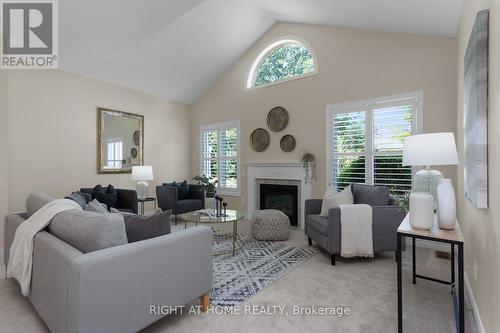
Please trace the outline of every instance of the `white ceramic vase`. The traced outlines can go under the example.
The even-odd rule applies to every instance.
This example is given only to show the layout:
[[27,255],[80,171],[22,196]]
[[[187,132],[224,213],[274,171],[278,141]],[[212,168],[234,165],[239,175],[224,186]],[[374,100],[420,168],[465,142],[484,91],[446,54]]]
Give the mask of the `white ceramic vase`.
[[437,204],[438,224],[440,228],[445,229],[451,230],[455,228],[456,218],[456,202],[455,193],[450,179],[440,179],[437,189]]
[[434,221],[434,198],[430,193],[426,192],[412,192],[410,195],[410,199],[409,222],[412,227],[418,229],[428,230],[432,228]]

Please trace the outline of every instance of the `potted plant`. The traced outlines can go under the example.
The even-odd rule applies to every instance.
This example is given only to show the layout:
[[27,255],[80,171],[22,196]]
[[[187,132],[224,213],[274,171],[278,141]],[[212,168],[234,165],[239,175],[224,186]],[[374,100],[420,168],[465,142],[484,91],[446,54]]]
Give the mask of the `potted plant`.
[[410,207],[410,193],[407,193],[401,196],[396,199],[397,203],[400,207],[405,213],[409,213]]
[[198,185],[202,185],[206,193],[206,198],[211,198],[215,197],[217,180],[215,179],[210,179],[205,175],[199,176],[201,175],[197,175],[192,178],[196,181]]
[[306,152],[307,153],[304,153],[301,159],[305,173],[305,182],[307,183],[313,180],[316,180],[315,159],[315,158],[314,154]]

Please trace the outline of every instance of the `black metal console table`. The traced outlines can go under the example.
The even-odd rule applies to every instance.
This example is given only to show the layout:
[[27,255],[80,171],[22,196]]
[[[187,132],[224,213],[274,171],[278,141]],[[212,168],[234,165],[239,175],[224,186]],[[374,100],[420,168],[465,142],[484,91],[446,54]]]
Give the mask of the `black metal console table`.
[[[457,332],[461,333],[465,333],[464,322],[464,249],[464,238],[457,222],[454,230],[444,230],[439,228],[435,217],[433,228],[429,230],[422,230],[413,228],[409,223],[409,217],[407,215],[397,230],[397,266],[398,330],[399,333],[403,333],[403,311],[402,288],[402,266],[401,243],[403,237],[412,238],[412,282],[416,285],[416,278],[424,279],[439,283],[445,284],[451,287],[455,308],[459,310],[455,312],[457,325]],[[444,243],[450,245],[451,259],[451,281],[446,281],[417,274],[416,269],[416,239],[420,239]],[[458,282],[455,278],[455,245],[458,249]]]

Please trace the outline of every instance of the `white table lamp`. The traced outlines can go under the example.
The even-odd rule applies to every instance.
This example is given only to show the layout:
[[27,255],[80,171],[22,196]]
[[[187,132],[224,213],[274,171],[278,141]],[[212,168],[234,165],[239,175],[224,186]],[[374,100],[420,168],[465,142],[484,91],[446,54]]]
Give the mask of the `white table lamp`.
[[[412,192],[428,192],[432,194],[437,204],[438,223],[440,228],[447,229],[454,229],[456,221],[456,202],[455,193],[450,179],[443,179],[443,175],[439,171],[430,169],[431,165],[458,165],[458,156],[454,137],[454,133],[434,133],[430,134],[426,134],[410,136],[405,139],[403,157],[403,165],[420,166],[426,166],[426,169],[418,171],[415,175]],[[410,204],[410,211],[412,210]]]
[[458,157],[453,133],[432,133],[430,134],[425,134],[409,136],[405,139],[403,157],[403,166],[425,166],[425,169],[417,172],[414,178],[413,191],[418,192],[428,192],[432,194],[436,200],[438,182],[443,178],[442,173],[437,170],[432,170],[429,166],[444,165],[458,165]]
[[148,185],[147,181],[153,180],[153,171],[152,166],[132,166],[132,180],[137,181],[137,194],[139,199],[143,199],[147,198],[148,194]]

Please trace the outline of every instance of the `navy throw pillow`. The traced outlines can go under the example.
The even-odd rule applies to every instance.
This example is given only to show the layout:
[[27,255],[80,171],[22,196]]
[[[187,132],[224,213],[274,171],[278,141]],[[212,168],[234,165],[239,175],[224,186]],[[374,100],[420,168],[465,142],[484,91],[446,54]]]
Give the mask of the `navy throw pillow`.
[[100,185],[96,185],[98,186],[95,186],[92,193],[92,197],[102,203],[106,205],[108,209],[112,207],[115,207],[117,202],[117,192],[112,185],[109,185],[106,190]]
[[175,181],[171,183],[165,183],[162,185],[167,186],[173,186],[177,188],[178,196],[178,200],[182,200],[189,199],[189,186],[186,180],[181,183],[178,183]]

